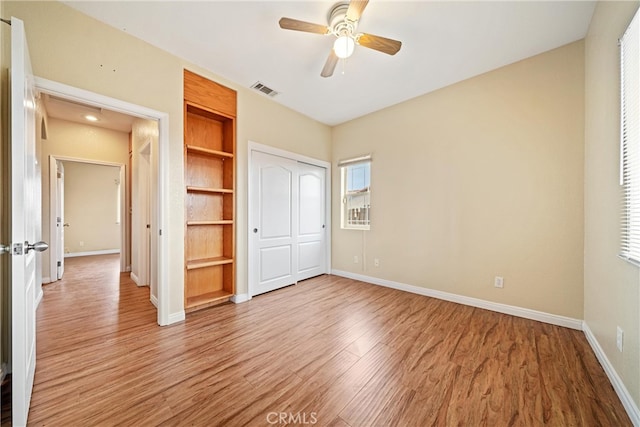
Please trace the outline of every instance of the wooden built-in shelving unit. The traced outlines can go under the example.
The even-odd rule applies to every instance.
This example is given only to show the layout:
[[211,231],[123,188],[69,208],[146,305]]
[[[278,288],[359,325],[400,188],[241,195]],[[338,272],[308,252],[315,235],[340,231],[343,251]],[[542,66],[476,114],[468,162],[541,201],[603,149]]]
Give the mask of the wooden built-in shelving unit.
[[224,302],[235,294],[235,145],[236,92],[186,70],[184,74],[184,144],[186,199],[185,264],[185,310],[191,311]]

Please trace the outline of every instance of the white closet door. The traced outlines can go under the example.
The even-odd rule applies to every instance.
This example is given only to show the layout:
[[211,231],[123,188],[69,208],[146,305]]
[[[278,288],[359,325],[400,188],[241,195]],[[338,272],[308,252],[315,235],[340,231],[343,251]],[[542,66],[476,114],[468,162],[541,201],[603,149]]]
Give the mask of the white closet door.
[[252,264],[254,282],[251,291],[252,296],[280,288],[296,282],[297,261],[296,250],[297,212],[295,208],[298,203],[297,161],[254,151],[252,151],[252,192],[250,196],[254,202],[251,223],[253,228],[250,232],[254,242],[255,253]]
[[302,280],[326,273],[325,202],[325,179],[326,169],[324,168],[304,163],[298,163],[298,224],[297,247],[298,263],[297,280]]

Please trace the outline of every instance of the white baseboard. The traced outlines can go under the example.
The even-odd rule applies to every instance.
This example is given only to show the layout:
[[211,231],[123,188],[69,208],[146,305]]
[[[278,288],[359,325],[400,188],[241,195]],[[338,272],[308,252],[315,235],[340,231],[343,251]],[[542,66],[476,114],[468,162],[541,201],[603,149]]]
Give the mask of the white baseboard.
[[172,312],[169,316],[167,325],[169,325],[180,322],[185,320],[186,316],[184,310],[181,310],[181,311],[173,313]]
[[65,253],[63,257],[67,258],[85,256],[103,255],[108,254],[119,254],[121,250],[117,249],[110,249],[106,250],[90,251],[85,252]]
[[42,280],[42,284],[48,284],[52,282],[51,278],[49,277],[43,277]]
[[150,300],[152,304],[156,307],[156,310],[158,307],[158,301],[156,296],[154,295],[150,295]]
[[141,284],[141,280],[139,278],[135,273],[131,272],[130,275],[131,278],[138,287],[140,287],[149,286],[146,284]]
[[233,302],[237,304],[245,302],[250,300],[252,298],[248,295],[250,294],[238,294],[233,296],[229,299]]
[[140,286],[140,282],[139,279],[135,273],[131,272],[130,275],[130,277],[134,282],[137,286]]
[[426,296],[475,307],[529,319],[578,330],[582,330],[582,320],[567,317],[529,309],[489,301],[431,289],[358,274],[339,270],[332,270],[332,274],[339,276],[400,290]]
[[597,358],[602,366],[624,407],[634,426],[639,427],[640,425],[640,411],[638,407],[608,358],[594,335],[585,321],[583,323],[583,330],[586,337]]

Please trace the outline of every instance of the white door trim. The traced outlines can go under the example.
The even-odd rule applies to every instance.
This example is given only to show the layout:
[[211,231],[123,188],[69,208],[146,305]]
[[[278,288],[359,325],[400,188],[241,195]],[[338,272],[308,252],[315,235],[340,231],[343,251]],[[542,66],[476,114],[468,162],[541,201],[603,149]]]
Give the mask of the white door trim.
[[56,161],[66,161],[107,166],[119,167],[119,175],[125,189],[120,196],[120,214],[122,219],[121,223],[120,242],[120,272],[126,271],[126,255],[128,251],[125,244],[126,240],[126,229],[125,218],[126,208],[125,204],[127,187],[126,182],[125,165],[121,163],[103,161],[65,156],[53,155],[49,155],[49,204],[50,218],[49,223],[50,249],[49,253],[50,261],[50,278],[52,282],[57,276],[57,256],[58,244],[56,230],[57,218],[56,205],[52,202],[57,200],[57,190]]
[[[38,91],[47,93],[71,100],[108,109],[137,117],[146,119],[157,120],[159,129],[158,148],[158,163],[155,176],[151,176],[153,180],[157,181],[156,203],[157,213],[157,225],[152,231],[157,237],[157,260],[158,306],[157,321],[159,325],[167,325],[173,322],[169,309],[168,259],[167,224],[167,214],[169,210],[167,193],[169,131],[169,114],[89,91],[38,77],[35,77],[35,84]],[[183,320],[174,316],[175,321]]]
[[325,205],[326,229],[326,269],[327,273],[331,273],[331,175],[331,163],[266,145],[248,140],[248,146],[247,165],[248,201],[247,205],[248,209],[247,222],[248,272],[247,294],[238,300],[245,301],[251,299],[252,291],[251,287],[254,282],[254,270],[252,267],[255,261],[253,256],[255,249],[254,241],[251,230],[254,226],[251,222],[251,214],[255,201],[251,199],[252,189],[252,152],[256,151],[281,157],[316,166],[322,167],[326,169],[325,195],[326,200]]

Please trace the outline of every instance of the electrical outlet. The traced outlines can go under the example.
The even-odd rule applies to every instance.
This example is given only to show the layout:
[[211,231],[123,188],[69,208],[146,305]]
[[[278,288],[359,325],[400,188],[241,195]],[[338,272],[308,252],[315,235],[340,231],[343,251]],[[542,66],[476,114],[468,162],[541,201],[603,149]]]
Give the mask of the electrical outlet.
[[504,281],[503,277],[497,276],[496,276],[494,280],[494,287],[499,288],[503,288],[504,282]]
[[374,258],[374,265],[375,267],[379,267],[380,263],[378,258]]
[[359,264],[359,257],[356,255],[355,254],[353,261],[353,262],[357,264],[358,262]]
[[617,349],[621,352],[623,351],[623,342],[624,332],[618,325],[617,329],[616,342]]

